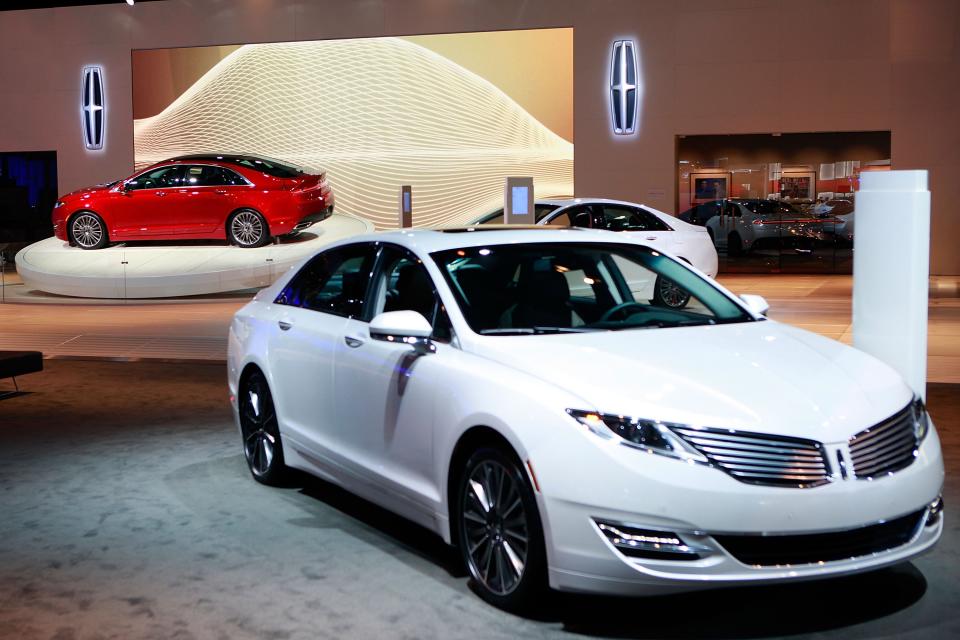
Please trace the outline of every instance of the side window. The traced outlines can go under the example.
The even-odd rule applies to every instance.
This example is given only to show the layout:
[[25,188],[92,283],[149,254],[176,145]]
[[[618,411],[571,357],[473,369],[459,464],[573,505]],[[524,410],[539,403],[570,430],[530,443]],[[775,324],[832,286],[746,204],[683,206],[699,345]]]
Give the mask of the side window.
[[654,214],[642,208],[635,208],[634,211],[638,220],[646,226],[644,230],[653,231],[671,231],[670,226]]
[[604,225],[606,229],[614,231],[666,231],[670,228],[654,215],[641,209],[620,205],[603,205]]
[[220,167],[208,165],[196,165],[186,167],[184,177],[184,185],[188,187],[241,185],[245,183],[239,175],[232,171]]
[[395,246],[385,245],[381,254],[376,286],[374,287],[373,304],[370,315],[372,317],[382,312],[409,310],[415,311],[423,315],[434,328],[434,338],[441,341],[449,341],[452,333],[446,311],[440,303],[432,279],[426,269],[417,257],[405,250]]
[[546,224],[549,226],[566,227],[572,226],[570,212],[568,211],[563,211],[549,220]]
[[363,318],[364,301],[374,254],[372,244],[359,244],[334,249],[322,253],[306,264],[277,297],[276,303],[352,318]]
[[223,167],[215,167],[219,175],[217,184],[233,186],[245,186],[249,184],[244,178],[234,171]]
[[589,207],[584,206],[573,208],[567,210],[566,214],[569,218],[569,226],[591,228],[594,226],[593,214]]
[[127,182],[125,186],[126,190],[135,190],[178,187],[182,185],[182,179],[181,181],[183,167],[179,165],[173,165],[159,168],[140,175],[133,179]]

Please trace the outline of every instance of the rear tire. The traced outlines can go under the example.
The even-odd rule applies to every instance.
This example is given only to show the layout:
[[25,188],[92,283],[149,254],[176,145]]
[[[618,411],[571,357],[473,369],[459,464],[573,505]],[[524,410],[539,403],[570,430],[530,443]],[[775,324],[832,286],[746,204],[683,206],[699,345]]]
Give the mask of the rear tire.
[[654,293],[653,302],[659,306],[672,309],[682,309],[687,305],[690,299],[691,295],[668,278],[658,274],[654,286]]
[[260,213],[252,209],[242,209],[231,214],[227,221],[227,238],[230,243],[245,248],[253,248],[263,246],[269,243],[271,239],[269,228],[265,219]]
[[456,502],[456,526],[459,550],[479,596],[491,604],[508,611],[523,612],[533,610],[546,590],[546,556],[542,527],[534,494],[520,462],[515,456],[497,448],[484,447],[474,452],[464,466],[457,485]]
[[254,371],[241,386],[238,401],[244,455],[253,478],[263,484],[274,486],[282,485],[288,473],[284,460],[283,450],[275,408],[266,378],[260,371]]
[[67,227],[69,243],[86,250],[94,250],[103,248],[110,244],[105,223],[101,217],[91,211],[82,211],[71,217]]

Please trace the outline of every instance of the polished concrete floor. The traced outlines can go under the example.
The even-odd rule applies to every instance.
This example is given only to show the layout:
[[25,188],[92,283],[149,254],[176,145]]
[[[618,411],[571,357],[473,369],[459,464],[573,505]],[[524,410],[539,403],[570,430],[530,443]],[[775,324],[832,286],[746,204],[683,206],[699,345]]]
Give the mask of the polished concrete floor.
[[430,533],[320,481],[303,478],[287,489],[271,489],[254,483],[245,467],[229,413],[222,363],[46,361],[46,371],[19,379],[24,394],[0,401],[0,637],[30,640],[140,639],[487,638],[615,637],[620,638],[960,638],[960,524],[954,507],[960,503],[960,386],[931,385],[928,401],[944,442],[947,467],[945,536],[935,551],[908,564],[856,577],[792,585],[718,591],[647,599],[626,599],[554,594],[542,613],[533,619],[513,616],[488,606],[472,593],[456,556]]
[[[96,357],[101,358],[224,361],[226,352],[226,335],[231,316],[250,298],[250,293],[198,298],[145,301],[93,301],[25,292],[13,275],[6,293],[6,304],[0,303],[0,349],[30,349],[43,351],[47,357]],[[719,281],[737,294],[752,293],[764,295],[771,304],[770,317],[849,343],[852,339],[851,316],[852,276],[787,274],[765,275],[720,274]],[[928,380],[935,382],[960,383],[960,277],[933,277],[931,281],[928,333]]]

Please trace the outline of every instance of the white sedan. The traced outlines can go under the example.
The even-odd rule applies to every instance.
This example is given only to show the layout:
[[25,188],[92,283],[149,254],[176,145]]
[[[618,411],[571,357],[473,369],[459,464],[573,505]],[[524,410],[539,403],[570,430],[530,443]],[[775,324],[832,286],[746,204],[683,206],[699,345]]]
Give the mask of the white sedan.
[[[688,223],[666,213],[645,205],[617,200],[593,198],[567,198],[563,199],[541,199],[535,201],[534,216],[536,225],[601,229],[619,232],[678,257],[695,267],[710,277],[716,277],[718,269],[718,256],[713,240],[704,227]],[[654,296],[660,304],[682,309],[687,299],[665,279],[657,279],[646,284],[642,294]],[[480,217],[474,224],[502,224],[504,220],[503,208]]]
[[[838,342],[764,318],[762,297],[737,297],[683,263],[621,234],[577,229],[472,230],[414,231],[371,234],[340,241],[293,269],[237,313],[229,331],[228,384],[247,462],[255,480],[275,484],[290,466],[314,474],[422,525],[458,549],[481,596],[500,607],[522,609],[544,588],[627,595],[807,579],[860,572],[905,561],[931,548],[941,535],[943,466],[938,435],[922,404],[894,371],[873,358]],[[681,311],[635,295],[623,273],[640,269],[668,278],[690,296]]]

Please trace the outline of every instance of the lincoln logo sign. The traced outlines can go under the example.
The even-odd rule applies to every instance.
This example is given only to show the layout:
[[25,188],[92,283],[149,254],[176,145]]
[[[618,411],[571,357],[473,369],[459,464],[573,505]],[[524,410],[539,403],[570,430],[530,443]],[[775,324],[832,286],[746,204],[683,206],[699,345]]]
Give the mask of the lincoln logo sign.
[[614,133],[620,135],[627,135],[632,134],[636,131],[638,104],[638,94],[637,65],[634,42],[630,40],[618,40],[613,43],[610,83],[611,110]]
[[102,68],[98,66],[87,66],[83,68],[81,106],[82,125],[85,148],[92,150],[103,148],[105,129],[105,104],[103,86],[103,77]]

